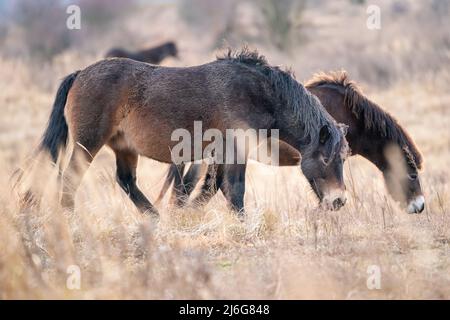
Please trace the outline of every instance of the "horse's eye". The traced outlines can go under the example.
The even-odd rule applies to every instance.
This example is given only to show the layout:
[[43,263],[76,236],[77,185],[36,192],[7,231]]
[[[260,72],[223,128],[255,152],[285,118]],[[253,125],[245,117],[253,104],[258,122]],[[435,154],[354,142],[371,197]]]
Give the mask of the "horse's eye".
[[411,173],[413,174],[408,174],[408,179],[412,181],[415,181],[417,178],[419,176],[415,173]]

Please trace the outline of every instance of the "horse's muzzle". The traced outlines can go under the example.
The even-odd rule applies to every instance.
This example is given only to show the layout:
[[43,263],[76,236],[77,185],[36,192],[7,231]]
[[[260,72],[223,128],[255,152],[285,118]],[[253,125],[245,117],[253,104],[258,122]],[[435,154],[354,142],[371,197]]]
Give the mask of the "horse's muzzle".
[[345,205],[346,201],[346,198],[338,198],[333,201],[333,210],[337,211],[338,210]]
[[334,194],[328,195],[324,197],[321,204],[324,209],[333,211],[337,211],[344,206],[347,200],[345,193],[339,194]]
[[422,212],[424,210],[425,206],[425,200],[423,195],[419,195],[421,196],[418,196],[408,204],[407,210],[409,214],[418,214]]

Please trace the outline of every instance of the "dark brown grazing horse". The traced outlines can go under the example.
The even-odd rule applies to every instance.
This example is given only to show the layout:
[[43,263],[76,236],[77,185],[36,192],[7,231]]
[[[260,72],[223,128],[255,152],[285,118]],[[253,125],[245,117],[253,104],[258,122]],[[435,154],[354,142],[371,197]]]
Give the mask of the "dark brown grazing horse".
[[[74,208],[74,195],[88,166],[101,148],[106,144],[116,153],[117,181],[140,211],[158,215],[157,211],[136,185],[136,171],[138,156],[142,155],[161,162],[172,163],[174,158],[171,151],[179,142],[173,141],[172,133],[181,128],[191,135],[195,134],[194,122],[201,121],[203,130],[214,129],[223,133],[228,129],[278,129],[279,139],[292,146],[301,153],[303,158],[301,169],[308,179],[320,182],[317,187],[326,203],[339,208],[346,200],[343,179],[343,162],[348,151],[348,146],[341,128],[322,106],[317,98],[311,94],[287,72],[269,65],[263,56],[245,49],[237,53],[229,53],[213,62],[198,66],[182,68],[167,68],[121,58],[103,60],[67,76],[59,87],[47,127],[39,149],[49,153],[55,163],[69,140],[73,141],[73,153],[63,177],[62,205],[67,208]],[[217,164],[217,180],[231,208],[242,214],[245,185],[246,163],[238,164]],[[203,152],[198,159],[194,154],[189,161],[202,159]]]
[[121,48],[114,48],[108,51],[105,57],[109,58],[113,57],[126,58],[149,63],[154,64],[160,64],[162,60],[168,57],[178,57],[178,51],[175,42],[168,42],[161,45],[144,50],[139,51],[135,52],[131,52]]
[[[347,139],[353,155],[361,155],[373,163],[383,174],[388,190],[394,199],[402,203],[409,213],[419,213],[423,211],[425,202],[421,187],[418,171],[422,168],[422,157],[420,152],[409,135],[393,117],[376,104],[365,97],[357,85],[349,79],[346,73],[342,72],[321,73],[316,75],[306,83],[306,88],[312,93],[318,97],[322,104],[337,122],[343,123],[349,126]],[[183,206],[200,179],[201,165],[193,164],[182,179],[184,167],[171,166],[165,183],[157,201],[163,197],[174,179],[174,186],[173,201],[179,206]],[[280,166],[298,166],[299,156],[295,150],[283,144],[280,148]],[[200,198],[203,202],[208,200],[217,191],[212,186],[211,179],[213,168],[208,168],[207,177],[202,187]],[[390,145],[397,146],[401,153],[404,163],[398,167],[390,163],[387,150]]]

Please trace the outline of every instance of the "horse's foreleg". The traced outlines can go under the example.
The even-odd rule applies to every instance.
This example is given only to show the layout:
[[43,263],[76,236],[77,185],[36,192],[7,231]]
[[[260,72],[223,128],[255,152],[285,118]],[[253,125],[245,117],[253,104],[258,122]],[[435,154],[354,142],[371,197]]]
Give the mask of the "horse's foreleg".
[[229,204],[230,209],[236,212],[240,218],[244,215],[244,205],[245,183],[246,164],[224,164],[223,167],[223,181],[221,184],[220,188],[222,191]]
[[127,194],[131,200],[142,213],[149,213],[155,215],[159,215],[156,209],[150,202],[137,186],[136,181],[136,171],[138,160],[138,154],[133,151],[129,150],[114,150],[116,155],[116,175],[117,181],[121,187]]
[[230,165],[223,164],[219,165],[215,164],[216,165],[209,165],[205,180],[202,186],[200,193],[193,202],[203,205],[207,203],[217,192],[220,189],[223,193],[231,210],[236,211],[239,216],[243,216],[245,187],[245,180],[246,164]]

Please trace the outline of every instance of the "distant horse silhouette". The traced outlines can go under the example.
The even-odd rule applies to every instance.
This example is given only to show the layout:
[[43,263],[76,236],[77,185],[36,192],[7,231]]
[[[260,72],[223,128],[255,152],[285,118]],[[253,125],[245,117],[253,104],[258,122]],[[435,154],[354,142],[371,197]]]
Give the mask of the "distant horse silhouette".
[[[387,188],[393,198],[403,204],[409,213],[419,213],[423,211],[425,202],[418,174],[418,170],[422,168],[422,155],[407,132],[395,119],[376,104],[365,97],[357,85],[349,79],[346,73],[342,72],[321,73],[316,75],[306,83],[306,88],[312,93],[318,97],[322,104],[337,122],[343,123],[349,126],[347,139],[353,155],[361,155],[377,166],[379,170],[383,172]],[[184,167],[171,166],[157,202],[160,201],[167,191],[173,181],[175,181],[174,186],[173,201],[179,206],[183,206],[200,179],[201,165],[193,164],[182,178]],[[280,148],[280,166],[297,166],[300,157],[295,149],[283,144]],[[213,188],[214,182],[212,178],[213,167],[209,169],[199,197],[205,203],[217,190]],[[397,146],[403,157],[403,165],[397,166],[391,163],[386,153],[388,146]]]
[[[302,154],[301,170],[309,180],[317,182],[316,189],[324,203],[337,209],[346,202],[342,170],[348,146],[341,128],[322,106],[317,98],[311,94],[287,72],[269,65],[263,56],[245,49],[237,53],[229,53],[213,62],[198,66],[182,68],[161,67],[128,59],[111,59],[103,60],[67,76],[59,87],[47,127],[39,149],[50,154],[54,162],[58,160],[60,152],[66,149],[67,140],[73,140],[73,152],[63,176],[62,206],[69,208],[74,208],[74,195],[88,166],[101,148],[106,144],[116,153],[117,181],[140,211],[158,215],[157,211],[136,185],[136,170],[139,154],[168,164],[173,161],[171,150],[178,143],[170,138],[175,129],[183,128],[192,134],[195,121],[202,121],[204,131],[213,128],[223,132],[227,129],[279,129],[279,139],[292,146]],[[245,186],[245,164],[217,164],[216,179],[231,208],[242,215]],[[194,155],[189,161],[198,160]]]
[[147,49],[135,52],[131,52],[121,48],[114,48],[108,51],[105,57],[117,57],[133,59],[133,60],[155,64],[160,64],[165,58],[170,57],[178,57],[178,51],[175,42],[168,42],[161,45]]

